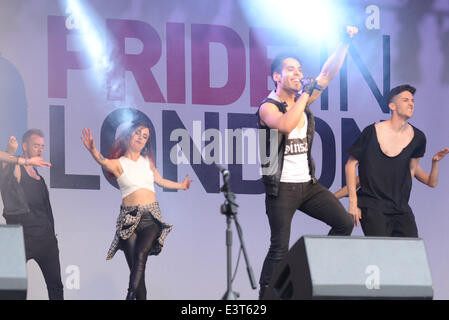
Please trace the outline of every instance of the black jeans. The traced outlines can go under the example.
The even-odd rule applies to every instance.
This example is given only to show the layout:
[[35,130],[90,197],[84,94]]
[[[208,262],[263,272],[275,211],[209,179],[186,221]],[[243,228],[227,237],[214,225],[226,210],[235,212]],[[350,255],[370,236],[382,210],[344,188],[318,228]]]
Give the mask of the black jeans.
[[155,241],[159,236],[161,229],[159,225],[149,213],[143,213],[140,221],[134,233],[126,240],[120,239],[120,245],[123,250],[124,251],[127,263],[130,269],[130,277],[128,290],[134,292],[137,300],[146,300],[147,296],[147,292],[145,284],[145,271],[148,254]]
[[291,224],[293,216],[296,210],[299,210],[314,218],[324,222],[332,227],[328,235],[336,235],[347,236],[351,234],[354,224],[352,217],[328,189],[318,183],[307,182],[305,183],[280,183],[279,193],[277,197],[266,195],[266,211],[269,221],[271,231],[270,246],[269,250],[264,262],[259,283],[261,287],[269,285],[276,267],[286,255],[289,249],[289,244]]
[[63,286],[61,278],[61,274],[59,256],[59,252],[57,240],[55,234],[48,234],[50,235],[36,237],[25,235],[25,242],[26,260],[34,259],[40,268],[43,274],[47,287],[49,300],[63,300]]
[[369,208],[361,208],[362,213],[361,226],[365,236],[394,237],[407,237],[418,238],[418,232],[415,218],[412,212],[399,214],[385,214],[375,209]]

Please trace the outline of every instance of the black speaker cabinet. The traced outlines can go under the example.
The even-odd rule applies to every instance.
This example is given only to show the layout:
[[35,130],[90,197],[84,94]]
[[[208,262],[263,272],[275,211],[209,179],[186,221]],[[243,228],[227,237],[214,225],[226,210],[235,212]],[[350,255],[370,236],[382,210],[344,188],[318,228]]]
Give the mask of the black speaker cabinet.
[[12,299],[16,300],[21,299],[26,299],[27,287],[27,277],[26,262],[23,231],[22,226],[16,225],[0,225],[0,300],[7,300]]
[[433,285],[423,240],[418,238],[351,237],[311,236],[304,236],[298,240],[290,250],[285,258],[277,267],[271,282],[264,294],[263,299],[274,300],[330,299],[433,299]]

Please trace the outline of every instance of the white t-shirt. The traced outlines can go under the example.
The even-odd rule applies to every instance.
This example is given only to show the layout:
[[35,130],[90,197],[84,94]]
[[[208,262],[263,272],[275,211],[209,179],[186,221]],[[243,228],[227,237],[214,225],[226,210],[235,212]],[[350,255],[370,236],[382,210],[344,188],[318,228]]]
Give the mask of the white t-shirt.
[[307,132],[308,121],[306,113],[304,112],[305,125],[300,129],[297,126],[288,136],[285,147],[283,168],[280,182],[298,183],[307,182],[311,180],[310,172],[309,169],[307,151],[308,153]]

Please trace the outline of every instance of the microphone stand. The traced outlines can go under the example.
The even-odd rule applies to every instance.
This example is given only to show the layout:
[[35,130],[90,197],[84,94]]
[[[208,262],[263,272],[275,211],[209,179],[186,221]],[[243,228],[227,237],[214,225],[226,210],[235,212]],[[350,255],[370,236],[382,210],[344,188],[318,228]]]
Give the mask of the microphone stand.
[[223,192],[226,200],[221,206],[221,213],[226,215],[226,222],[227,226],[226,231],[227,263],[227,290],[221,300],[235,300],[239,297],[239,293],[233,291],[232,286],[232,236],[231,221],[234,220],[240,241],[241,246],[244,256],[251,285],[253,289],[257,288],[252,269],[249,260],[243,238],[243,233],[240,225],[236,217],[238,205],[235,202],[235,195],[231,192],[229,182],[230,174],[228,170],[220,170],[222,174],[224,183],[220,190]]

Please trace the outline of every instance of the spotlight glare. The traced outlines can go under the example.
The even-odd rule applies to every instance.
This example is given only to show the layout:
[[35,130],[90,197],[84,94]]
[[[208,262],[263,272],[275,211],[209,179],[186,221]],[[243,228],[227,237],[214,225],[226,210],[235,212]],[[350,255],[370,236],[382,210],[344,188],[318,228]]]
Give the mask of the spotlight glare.
[[250,20],[251,18],[256,25],[264,22],[264,27],[277,28],[284,29],[294,37],[303,40],[319,42],[326,41],[333,41],[343,26],[339,24],[344,17],[345,1],[327,0],[239,0]]
[[98,85],[105,87],[108,72],[112,69],[112,65],[110,55],[107,51],[105,45],[106,33],[105,29],[100,21],[91,11],[88,7],[84,5],[78,0],[69,0],[60,2],[63,6],[66,5],[66,13],[71,15],[72,28],[77,30],[80,35],[81,44],[87,54],[92,66],[92,76],[96,81]]

